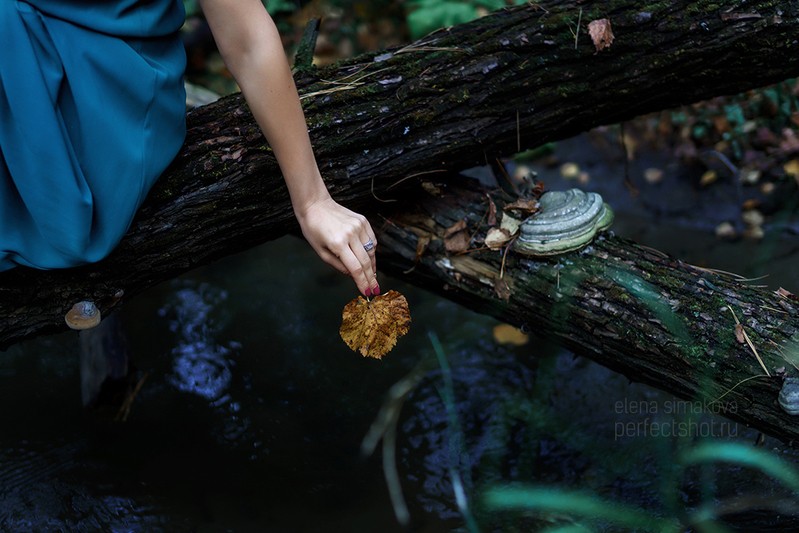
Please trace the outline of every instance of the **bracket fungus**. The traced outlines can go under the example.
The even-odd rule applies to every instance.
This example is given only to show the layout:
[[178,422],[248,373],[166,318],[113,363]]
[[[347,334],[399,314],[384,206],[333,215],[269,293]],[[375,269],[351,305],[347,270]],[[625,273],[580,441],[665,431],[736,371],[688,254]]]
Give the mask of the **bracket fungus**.
[[548,191],[540,197],[539,212],[528,218],[521,224],[519,237],[515,241],[514,248],[517,252],[532,256],[551,256],[577,250],[586,246],[593,240],[597,233],[610,227],[614,216],[612,209],[604,202],[599,194],[591,192],[587,193],[581,190],[575,188],[565,191]]
[[791,415],[799,415],[799,378],[793,377],[787,377],[784,381],[778,397],[779,404],[785,412]]
[[101,320],[101,313],[94,303],[90,301],[82,301],[73,305],[71,309],[65,314],[65,321],[69,328],[77,330],[81,330],[93,328],[99,324]]

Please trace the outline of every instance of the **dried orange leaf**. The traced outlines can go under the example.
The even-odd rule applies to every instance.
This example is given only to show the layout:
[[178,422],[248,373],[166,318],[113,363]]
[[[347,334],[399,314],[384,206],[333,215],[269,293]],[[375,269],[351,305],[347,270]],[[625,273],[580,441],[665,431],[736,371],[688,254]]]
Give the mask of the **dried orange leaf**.
[[354,351],[358,351],[365,357],[371,357],[380,359],[396,345],[397,339],[408,332],[411,319],[407,302],[404,296],[397,291],[391,290],[384,294],[367,300],[360,296],[347,303],[343,310],[340,334],[345,343]]
[[539,203],[537,200],[529,198],[520,198],[515,201],[504,206],[503,211],[520,213],[524,218],[538,211],[539,207]]
[[455,253],[462,252],[468,249],[470,240],[470,236],[466,232],[467,227],[465,219],[462,219],[457,222],[445,230],[444,235],[444,241],[445,249],[449,252]]
[[509,301],[511,295],[511,291],[509,286],[505,280],[501,278],[494,279],[494,289],[497,297],[507,302]]
[[457,233],[466,229],[466,223],[463,218],[445,230],[444,237],[449,237]]
[[497,214],[497,210],[496,205],[491,197],[487,194],[486,196],[488,200],[489,204],[489,209],[487,221],[488,226],[494,226],[497,224],[497,220],[496,216]]
[[420,260],[431,240],[431,236],[428,234],[423,234],[418,237],[417,241],[415,261],[416,263]]
[[798,297],[789,291],[781,287],[779,287],[777,291],[775,291],[777,295],[778,295],[784,298],[794,300],[799,300],[799,297]]
[[614,36],[612,32],[610,20],[608,19],[599,19],[591,22],[588,26],[589,34],[595,46],[597,52],[599,52],[606,48],[610,47],[614,39]]

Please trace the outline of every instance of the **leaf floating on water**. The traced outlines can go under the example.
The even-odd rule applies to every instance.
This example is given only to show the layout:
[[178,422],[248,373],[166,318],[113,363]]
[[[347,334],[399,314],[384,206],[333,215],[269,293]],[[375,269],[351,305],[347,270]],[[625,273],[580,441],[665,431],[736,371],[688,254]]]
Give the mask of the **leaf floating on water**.
[[360,296],[347,303],[343,310],[340,334],[345,343],[354,351],[358,351],[365,357],[371,357],[380,359],[396,345],[397,339],[408,332],[411,319],[406,298],[397,291],[391,290],[384,294],[367,300]]
[[799,185],[799,159],[794,159],[783,165],[783,169],[785,173],[793,176]]
[[511,325],[505,323],[496,325],[493,329],[493,336],[495,341],[499,344],[506,344],[516,346],[526,345],[529,341],[529,336],[521,331],[521,330]]

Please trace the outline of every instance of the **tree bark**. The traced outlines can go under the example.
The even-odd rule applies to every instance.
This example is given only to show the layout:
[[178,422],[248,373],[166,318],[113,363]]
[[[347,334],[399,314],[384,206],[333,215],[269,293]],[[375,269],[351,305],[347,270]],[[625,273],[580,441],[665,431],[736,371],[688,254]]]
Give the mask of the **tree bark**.
[[[381,270],[438,293],[476,311],[540,334],[609,368],[689,400],[703,402],[709,411],[719,413],[784,440],[799,442],[799,420],[780,409],[777,400],[784,376],[799,374],[784,357],[793,352],[792,362],[799,365],[799,298],[753,286],[731,275],[720,274],[682,262],[652,249],[612,235],[600,237],[584,250],[550,258],[531,258],[511,250],[488,250],[481,242],[487,230],[488,198],[492,198],[501,214],[502,194],[472,185],[449,185],[439,198],[419,190],[413,203],[407,202],[390,215],[379,232]],[[461,220],[467,220],[466,234],[472,236],[471,252],[447,253],[444,243],[445,230]],[[741,322],[743,330],[736,333],[736,319]],[[768,372],[758,363],[759,356]]]
[[[377,200],[402,196],[417,176],[432,175],[483,163],[500,154],[507,154],[650,111],[759,86],[799,74],[799,54],[795,54],[799,24],[799,2],[751,1],[743,9],[738,2],[651,2],[644,6],[631,0],[605,2],[544,2],[501,11],[471,23],[434,33],[406,47],[381,54],[366,54],[314,72],[303,71],[297,79],[320,167],[335,199],[369,213],[387,205]],[[142,290],[199,265],[272,239],[296,228],[278,165],[239,94],[189,113],[185,147],[150,194],[120,246],[103,262],[69,270],[44,272],[20,268],[0,274],[0,348],[41,333],[64,329],[64,313],[78,300],[93,300],[104,314]],[[597,53],[585,29],[589,21],[609,17],[616,37],[611,47]]]

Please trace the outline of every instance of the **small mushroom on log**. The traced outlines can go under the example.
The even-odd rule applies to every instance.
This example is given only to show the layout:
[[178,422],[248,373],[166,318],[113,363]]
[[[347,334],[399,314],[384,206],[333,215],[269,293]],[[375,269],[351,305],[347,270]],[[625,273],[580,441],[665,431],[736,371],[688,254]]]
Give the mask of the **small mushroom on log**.
[[95,327],[101,322],[101,314],[99,310],[92,301],[82,301],[73,305],[71,309],[65,314],[65,321],[68,327],[75,330],[83,330]]

